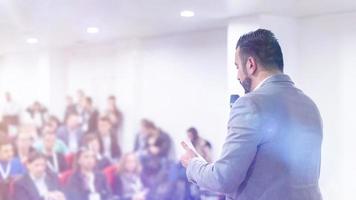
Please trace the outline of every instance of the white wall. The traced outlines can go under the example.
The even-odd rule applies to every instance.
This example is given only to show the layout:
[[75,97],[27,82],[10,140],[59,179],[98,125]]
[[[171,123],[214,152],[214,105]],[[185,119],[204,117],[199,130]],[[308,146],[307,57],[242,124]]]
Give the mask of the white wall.
[[323,118],[324,132],[322,155],[321,184],[323,193],[326,200],[343,199],[347,200],[356,199],[355,187],[356,183],[356,161],[355,157],[356,147],[354,143],[356,130],[354,117],[356,97],[354,86],[356,86],[356,59],[355,55],[356,49],[356,13],[345,14],[322,16],[300,19],[300,42],[299,40],[300,63],[298,70],[298,74],[295,78],[298,84],[307,94],[313,98],[319,107]]
[[49,70],[48,66],[49,66],[48,54],[46,52],[36,51],[31,52],[23,52],[14,54],[9,54],[5,56],[0,56],[0,80],[1,104],[4,100],[4,92],[8,91],[12,91],[12,96],[20,102],[23,108],[27,106],[35,100],[40,99],[47,104],[49,101],[49,87],[48,83],[49,75],[48,77]]

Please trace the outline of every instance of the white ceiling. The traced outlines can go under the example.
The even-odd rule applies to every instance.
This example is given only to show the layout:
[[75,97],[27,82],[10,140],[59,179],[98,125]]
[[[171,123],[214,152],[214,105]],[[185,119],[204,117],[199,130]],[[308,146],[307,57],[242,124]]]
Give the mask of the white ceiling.
[[[208,29],[225,26],[229,18],[260,13],[264,13],[296,17],[300,17],[333,13],[356,11],[356,0],[350,0],[0,0],[0,53],[29,48],[25,41],[29,37],[36,37],[40,41],[38,45],[42,47],[65,46],[78,43],[108,41],[116,39],[156,36],[189,31]],[[191,18],[181,18],[179,12],[186,9],[193,10],[197,16]],[[85,31],[88,26],[96,26],[100,28],[100,34],[90,35]]]

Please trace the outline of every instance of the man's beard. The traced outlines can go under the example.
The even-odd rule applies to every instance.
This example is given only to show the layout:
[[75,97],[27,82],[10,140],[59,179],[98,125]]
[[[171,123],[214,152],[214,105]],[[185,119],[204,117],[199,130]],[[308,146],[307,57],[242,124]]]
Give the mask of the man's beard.
[[245,94],[249,93],[250,91],[251,93],[251,87],[252,83],[251,78],[247,77],[242,81],[240,81],[240,83],[244,89],[245,90]]

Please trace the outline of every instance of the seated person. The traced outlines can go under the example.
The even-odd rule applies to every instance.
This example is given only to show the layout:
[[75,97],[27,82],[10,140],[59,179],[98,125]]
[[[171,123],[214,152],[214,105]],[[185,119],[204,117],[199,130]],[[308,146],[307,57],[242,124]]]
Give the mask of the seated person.
[[25,169],[21,162],[18,158],[14,158],[14,149],[10,139],[5,136],[2,138],[0,138],[0,199],[8,199],[8,192],[7,192],[11,181],[15,178],[25,173]]
[[28,156],[30,152],[34,151],[33,146],[32,148],[33,140],[32,136],[30,133],[23,131],[21,132],[19,132],[19,133],[16,137],[15,145],[16,149],[16,156],[21,162],[21,163],[25,164],[27,160]]
[[93,150],[96,156],[97,161],[96,164],[96,170],[102,171],[103,170],[111,165],[111,161],[105,156],[100,153],[100,143],[98,135],[93,133],[89,133],[83,137],[83,145],[86,146],[92,150]]
[[145,119],[144,118],[141,122],[141,130],[139,134],[138,134],[136,138],[134,151],[138,153],[141,156],[147,156],[147,155],[165,159],[169,159],[171,155],[170,154],[172,153],[171,140],[170,136],[157,127],[152,121]]
[[149,188],[151,192],[159,187],[159,184],[163,182],[162,180],[166,179],[167,175],[170,165],[171,145],[171,139],[168,134],[164,132],[160,129],[151,121],[145,119],[141,121],[141,131],[140,135],[143,140],[139,142],[137,137],[136,144],[141,143],[141,145],[134,145],[136,146],[140,146],[140,148],[134,148],[138,151],[135,152],[139,155],[141,163],[143,167],[142,174],[142,180],[145,186]]
[[107,117],[100,117],[98,121],[98,133],[100,145],[100,153],[108,158],[112,161],[118,160],[121,156],[121,150],[120,146],[118,142],[118,137],[117,133],[113,132],[112,125],[110,119]]
[[212,161],[212,150],[210,142],[209,142],[201,137],[200,136],[198,133],[197,129],[193,127],[192,127],[187,130],[187,136],[196,150],[207,162],[211,163]]
[[69,178],[68,182],[66,186],[66,192],[67,200],[108,200],[111,195],[108,188],[107,183],[105,176],[101,173],[95,170],[96,160],[96,156],[94,151],[87,147],[83,146],[79,150],[76,156],[77,159],[76,168],[72,175]]
[[15,176],[17,176],[21,175],[25,173],[25,169],[19,159],[14,157],[14,150],[13,145],[10,139],[6,138],[2,138],[1,140],[0,138],[0,181],[5,181]]
[[113,194],[120,199],[125,200],[145,200],[147,191],[144,187],[141,178],[141,167],[138,157],[133,153],[126,153],[122,158],[119,163],[117,172],[114,177],[113,182],[112,188]]
[[[51,123],[47,123],[43,128],[42,130],[42,134],[44,134],[46,132],[53,132],[55,137],[55,142],[53,145],[54,150],[56,153],[60,153],[66,155],[68,152],[69,151],[67,146],[66,145],[62,140],[57,137],[56,129],[52,126],[56,126],[55,125]],[[44,143],[43,138],[41,138],[34,143],[34,147],[37,151],[42,152],[44,152]]]
[[22,177],[14,183],[13,200],[64,200],[66,199],[64,195],[60,190],[60,188],[57,176],[51,173],[46,173],[46,162],[47,162],[46,158],[43,154],[36,152],[30,152],[29,156],[26,164],[28,172]]
[[47,166],[50,171],[56,174],[66,171],[68,168],[66,160],[64,155],[55,151],[55,143],[57,139],[55,133],[50,131],[46,131],[42,133],[43,146],[44,144],[43,152],[42,152],[47,158]]
[[76,153],[80,146],[81,145],[83,133],[80,126],[80,119],[78,115],[74,113],[71,113],[68,117],[65,124],[61,127],[58,130],[58,138],[62,140],[67,146],[69,150],[69,153]]

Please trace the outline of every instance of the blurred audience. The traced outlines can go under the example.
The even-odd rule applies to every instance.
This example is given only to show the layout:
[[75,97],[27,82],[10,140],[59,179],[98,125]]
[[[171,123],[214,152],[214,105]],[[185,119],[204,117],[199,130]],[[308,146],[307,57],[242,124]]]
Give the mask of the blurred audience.
[[[49,122],[43,127],[42,132],[42,137],[39,139],[33,144],[34,148],[41,152],[45,152],[46,145],[53,145],[53,149],[56,153],[67,154],[69,150],[68,149],[67,145],[60,139],[58,138],[57,134],[57,130],[54,125]],[[45,141],[45,135],[48,135],[46,134],[51,134],[51,140],[47,141]],[[52,144],[51,143],[54,139],[54,144]],[[50,144],[46,144],[46,143],[50,143]]]
[[112,124],[112,126],[113,132],[119,134],[122,128],[123,124],[123,115],[122,113],[117,106],[116,97],[112,95],[108,97],[107,102],[107,112],[106,114],[109,118]]
[[97,130],[97,122],[99,117],[99,113],[97,109],[93,106],[93,101],[91,97],[86,97],[85,100],[84,110],[83,119],[83,131],[86,132],[96,132]]
[[61,126],[58,130],[58,136],[67,146],[69,150],[69,152],[74,153],[79,149],[83,135],[83,133],[80,127],[80,124],[79,117],[76,113],[72,113],[68,116],[67,120],[64,125]]
[[137,136],[135,144],[135,150],[140,159],[142,166],[142,181],[146,188],[147,187],[149,191],[147,195],[148,199],[166,199],[170,196],[169,192],[171,188],[169,182],[169,174],[171,163],[169,157],[171,149],[171,140],[168,134],[159,129],[152,121],[145,119],[141,120],[141,128],[140,132]]
[[141,129],[139,133],[136,137],[134,148],[135,151],[142,155],[148,155],[157,157],[162,158],[168,158],[171,152],[171,140],[168,134],[164,132],[158,128],[156,126],[152,121],[145,119],[144,118],[141,122]]
[[[6,99],[2,114],[3,119],[0,123],[0,200],[113,200],[197,200],[212,194],[199,188],[188,182],[185,175],[185,169],[174,157],[174,144],[168,134],[157,126],[154,122],[147,119],[141,120],[139,132],[136,137],[133,152],[123,154],[120,145],[122,141],[121,133],[123,124],[123,115],[117,106],[116,97],[112,95],[107,98],[107,106],[102,114],[93,103],[93,99],[85,94],[83,90],[78,90],[75,100],[68,95],[64,111],[64,121],[60,120],[48,110],[44,104],[36,101],[21,113],[21,108],[12,100],[10,92],[5,95]],[[199,153],[208,161],[212,162],[210,143],[199,136],[198,131],[193,127],[187,130],[187,136]]]
[[211,161],[212,163],[212,147],[210,143],[206,140],[200,137],[196,128],[192,127],[187,130],[187,135],[192,144],[195,148],[198,153],[207,161],[210,163]]
[[66,171],[68,168],[64,153],[56,151],[56,145],[57,137],[55,133],[49,130],[43,132],[42,136],[43,146],[42,153],[46,156],[47,160],[47,164],[48,170],[49,170],[53,173],[58,174],[58,173]]
[[117,133],[114,132],[112,128],[112,124],[109,118],[107,117],[100,117],[98,121],[98,134],[100,146],[100,153],[106,157],[113,161],[119,159],[121,156],[121,149],[119,145]]
[[22,175],[25,171],[24,167],[21,162],[18,158],[14,157],[14,148],[12,142],[7,138],[1,138],[0,141],[0,181],[6,181],[18,175]]
[[102,170],[103,170],[111,165],[111,163],[110,159],[103,155],[102,154],[100,150],[100,142],[98,134],[90,133],[86,135],[85,136],[83,140],[83,146],[86,146],[92,150],[93,150],[96,156],[96,169],[101,171]]
[[73,113],[77,113],[76,103],[75,105],[73,98],[71,96],[67,96],[66,99],[66,107],[65,109],[63,121],[66,121],[69,115]]
[[27,162],[27,173],[14,183],[13,200],[66,200],[65,196],[61,189],[58,179],[56,175],[52,173],[46,173],[46,165],[47,159],[42,153],[32,152],[29,156]]
[[109,190],[105,176],[100,172],[95,170],[96,160],[96,156],[94,151],[86,147],[82,147],[78,152],[76,158],[77,158],[76,163],[76,167],[73,173],[70,177],[68,182],[66,186],[66,190],[67,200],[107,200],[110,198],[111,194]]
[[1,199],[5,200],[10,199],[9,196],[8,189],[10,186],[12,181],[17,177],[25,173],[25,169],[20,160],[19,159],[14,157],[14,149],[10,139],[6,137],[2,137],[4,138],[0,138],[0,199]]
[[32,135],[26,132],[19,132],[17,136],[15,142],[16,151],[15,152],[16,157],[20,160],[20,162],[24,164],[27,162],[28,156],[30,152],[34,151],[33,146],[32,148],[33,140]]
[[146,200],[147,189],[145,189],[141,180],[141,165],[139,160],[134,153],[128,153],[124,155],[119,163],[118,170],[114,177],[112,188],[113,194],[120,199],[125,200]]
[[[53,132],[57,132],[58,128],[61,126],[61,122],[60,121],[56,116],[53,115],[49,116],[49,117],[46,124],[45,124],[49,130]],[[44,125],[43,128],[45,127]]]

